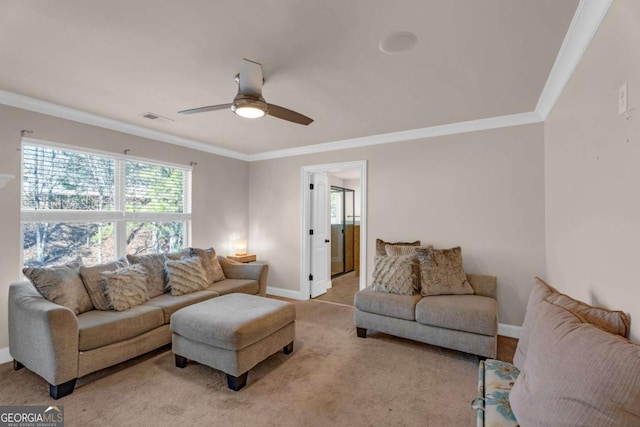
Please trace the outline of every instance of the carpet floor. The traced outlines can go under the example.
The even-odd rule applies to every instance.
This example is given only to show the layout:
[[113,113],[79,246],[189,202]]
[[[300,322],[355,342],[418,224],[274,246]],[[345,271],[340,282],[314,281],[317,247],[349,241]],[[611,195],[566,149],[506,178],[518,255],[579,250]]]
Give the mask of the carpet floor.
[[184,369],[175,368],[173,355],[168,347],[79,379],[74,393],[57,401],[50,399],[46,382],[28,370],[13,371],[10,363],[0,365],[0,405],[64,405],[65,426],[103,425],[108,426],[455,426],[475,426],[475,413],[469,409],[469,402],[476,396],[478,360],[474,356],[377,333],[370,333],[366,339],[356,338],[352,307],[313,301],[297,303],[296,339],[293,353],[289,355],[279,352],[249,371],[247,387],[236,393],[227,388],[225,373],[190,361]]
[[331,302],[353,306],[354,302],[354,296],[359,290],[359,276],[355,276],[355,272],[351,272],[333,279],[332,280],[332,288],[328,289],[326,293],[314,299],[317,300]]

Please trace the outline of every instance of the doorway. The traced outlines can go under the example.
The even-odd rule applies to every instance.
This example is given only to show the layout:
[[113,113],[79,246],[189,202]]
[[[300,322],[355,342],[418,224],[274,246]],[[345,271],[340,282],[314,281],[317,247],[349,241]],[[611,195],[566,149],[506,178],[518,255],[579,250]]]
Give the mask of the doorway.
[[[345,171],[355,171],[360,187],[358,192],[354,192],[354,203],[359,211],[360,233],[354,243],[355,254],[359,259],[359,268],[362,273],[357,276],[358,289],[366,288],[366,263],[367,199],[367,161],[359,161],[308,166],[301,167],[301,209],[302,213],[301,230],[301,277],[301,297],[309,300],[313,289],[314,297],[322,293],[326,293],[326,289],[317,290],[321,287],[315,282],[313,272],[318,270],[318,263],[327,262],[326,269],[330,272],[331,255],[325,257],[320,255],[320,251],[316,250],[320,243],[320,236],[314,235],[312,224],[314,207],[313,202],[314,197],[312,188],[314,180],[320,174],[330,175]],[[326,197],[327,210],[329,210],[330,197]],[[331,238],[327,244],[327,252],[329,252]],[[326,288],[331,288],[331,280]],[[357,212],[353,216],[358,216]]]
[[[330,189],[331,252],[331,278],[333,279],[350,272],[354,271],[357,251],[355,246],[356,230],[355,190],[332,185]],[[359,214],[358,216],[357,226],[359,234]]]

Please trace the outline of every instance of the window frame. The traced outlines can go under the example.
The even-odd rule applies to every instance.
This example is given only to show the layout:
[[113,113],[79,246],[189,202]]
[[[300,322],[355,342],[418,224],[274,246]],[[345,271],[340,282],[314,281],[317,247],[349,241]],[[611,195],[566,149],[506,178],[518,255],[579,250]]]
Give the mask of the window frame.
[[[20,207],[20,266],[24,265],[24,223],[56,223],[113,223],[115,244],[115,260],[127,254],[127,236],[126,232],[127,224],[133,222],[184,222],[184,247],[191,246],[192,227],[192,166],[129,155],[82,147],[39,139],[24,136],[21,140],[21,151],[20,160],[21,164]],[[82,154],[102,156],[114,160],[114,210],[105,210],[101,211],[91,210],[41,210],[23,207],[24,173],[24,160],[23,149],[25,145],[49,149],[70,151]],[[164,212],[133,212],[125,210],[126,185],[125,174],[125,165],[126,161],[146,163],[155,166],[176,168],[184,170],[183,185],[184,208],[182,213]]]

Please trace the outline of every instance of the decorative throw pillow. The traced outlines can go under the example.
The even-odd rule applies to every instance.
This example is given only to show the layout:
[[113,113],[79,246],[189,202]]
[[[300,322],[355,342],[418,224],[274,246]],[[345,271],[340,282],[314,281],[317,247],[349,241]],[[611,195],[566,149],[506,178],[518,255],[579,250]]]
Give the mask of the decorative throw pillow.
[[[182,250],[165,254],[165,263],[167,259],[172,260],[179,260],[188,257],[192,257],[191,248],[184,248]],[[169,283],[169,279],[166,274],[166,265],[165,267],[165,275],[164,292],[166,293],[172,291]]]
[[640,420],[640,346],[583,321],[578,315],[564,308],[544,300],[540,305],[538,317],[530,337],[526,366],[517,379],[509,395],[509,402],[520,425],[553,426],[640,426]]
[[416,249],[418,246],[393,245],[388,244],[385,247],[385,255],[390,256],[416,255]]
[[205,289],[209,286],[207,280],[205,271],[201,263],[200,258],[195,257],[193,258],[185,258],[178,260],[166,260],[165,267],[167,276],[172,295],[181,295],[190,293]]
[[225,276],[217,256],[215,249],[211,247],[207,249],[201,249],[193,248],[192,251],[193,256],[197,256],[199,258],[206,273],[206,277],[209,285],[222,280],[225,280]]
[[146,268],[139,264],[117,269],[114,271],[107,271],[102,273],[104,280],[103,284],[104,288],[104,292],[108,299],[113,310],[118,311],[125,311],[135,306],[140,305],[149,300],[149,295],[147,285],[148,281]]
[[104,278],[102,275],[103,272],[114,271],[120,268],[125,268],[128,264],[126,258],[121,258],[121,259],[89,267],[81,266],[79,272],[85,287],[90,297],[92,303],[95,309],[106,311],[111,309],[111,304],[104,292]]
[[459,295],[474,294],[473,289],[469,283],[463,268],[463,263],[460,246],[449,249],[416,248],[416,252],[420,263],[421,279],[421,293],[424,296],[439,295]]
[[165,284],[166,280],[164,267],[165,259],[165,254],[150,254],[141,256],[131,255],[127,255],[127,259],[131,265],[140,265],[146,268],[147,280],[147,286],[150,299],[151,298],[161,295],[165,292]]
[[33,284],[45,299],[73,310],[75,314],[79,314],[94,309],[89,295],[83,284],[79,271],[82,264],[81,258],[78,258],[73,261],[62,265],[45,268],[24,268],[23,273]]
[[568,309],[577,314],[586,321],[611,333],[626,337],[629,331],[629,319],[623,311],[614,311],[592,306],[583,302],[575,300],[568,296],[559,292],[540,278],[536,276],[533,288],[529,295],[525,316],[514,358],[514,365],[522,371],[525,367],[528,351],[530,336],[537,321],[542,302],[546,299],[555,304]]
[[374,265],[372,289],[376,291],[404,295],[413,295],[414,291],[415,277],[412,270],[412,264],[414,263],[415,255],[406,255],[402,256],[376,256],[374,259]]
[[420,246],[420,242],[419,240],[412,242],[396,242],[394,243],[390,242],[386,242],[380,239],[376,239],[376,255],[381,256],[385,256],[386,254],[386,245],[390,245],[395,246],[393,245],[408,246]]
[[182,250],[165,254],[166,258],[167,258],[171,260],[179,260],[183,258],[191,256],[191,248],[184,248]]

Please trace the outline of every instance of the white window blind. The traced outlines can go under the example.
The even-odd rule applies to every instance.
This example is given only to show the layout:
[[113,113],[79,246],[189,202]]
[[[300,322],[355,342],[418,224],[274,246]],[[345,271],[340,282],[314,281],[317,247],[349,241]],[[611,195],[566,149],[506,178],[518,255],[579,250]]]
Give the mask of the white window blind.
[[128,253],[137,254],[174,251],[187,246],[191,216],[190,210],[191,168],[91,151],[45,143],[24,137],[22,148],[22,205],[21,216],[23,239],[23,264],[27,266],[47,266],[69,261],[80,255],[88,265],[115,259]]

